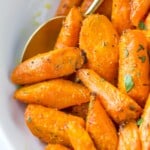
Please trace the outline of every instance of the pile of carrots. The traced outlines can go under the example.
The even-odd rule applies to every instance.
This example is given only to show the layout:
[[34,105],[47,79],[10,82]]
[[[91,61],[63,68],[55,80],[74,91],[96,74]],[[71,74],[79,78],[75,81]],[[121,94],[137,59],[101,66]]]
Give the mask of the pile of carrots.
[[14,98],[24,103],[28,104],[25,113],[25,120],[28,127],[32,133],[44,142],[48,144],[44,150],[137,150],[150,150],[150,63],[149,59],[150,45],[150,0],[104,0],[102,4],[97,10],[95,14],[92,14],[84,18],[83,14],[94,0],[62,0],[55,15],[67,15],[64,21],[53,50],[46,53],[39,54],[21,63],[12,71],[11,78],[12,82],[23,86],[15,91]]

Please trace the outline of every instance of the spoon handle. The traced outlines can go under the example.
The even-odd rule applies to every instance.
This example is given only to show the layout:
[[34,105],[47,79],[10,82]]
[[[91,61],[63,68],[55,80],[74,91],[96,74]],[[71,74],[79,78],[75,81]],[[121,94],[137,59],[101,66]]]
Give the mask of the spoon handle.
[[101,5],[104,0],[94,0],[86,12],[85,11],[84,17],[95,12],[97,8]]

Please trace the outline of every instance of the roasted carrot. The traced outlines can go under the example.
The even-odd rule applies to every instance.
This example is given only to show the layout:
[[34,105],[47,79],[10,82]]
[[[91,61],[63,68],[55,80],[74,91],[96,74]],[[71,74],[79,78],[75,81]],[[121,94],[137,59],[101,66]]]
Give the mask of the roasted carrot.
[[13,71],[11,75],[11,79],[14,83],[19,84],[28,84],[46,80],[49,79],[56,78],[71,74],[81,67],[84,63],[84,61],[85,57],[83,53],[80,49],[71,47],[69,48],[70,47],[67,48],[59,49],[45,53],[41,54],[39,54],[23,62],[16,67]]
[[71,121],[75,122],[81,126],[84,127],[84,122],[82,118],[67,114],[64,113],[55,109],[49,108],[44,107],[40,105],[34,105],[30,104],[26,109],[25,114],[25,120],[28,127],[32,133],[43,141],[47,143],[57,144],[61,144],[67,146],[71,146],[71,144],[67,135],[65,129],[69,122],[69,121],[73,122]]
[[131,8],[130,19],[132,23],[132,25],[137,26],[138,26],[140,22],[146,14],[148,11],[150,7],[150,1],[148,0],[131,0]]
[[86,86],[93,92],[97,94],[102,104],[106,111],[112,118],[116,123],[120,123],[131,119],[135,119],[138,118],[141,113],[142,110],[140,106],[132,99],[128,96],[123,93],[122,93],[114,86],[105,80],[92,70],[88,69],[80,69],[77,73],[80,79],[84,84]]
[[80,42],[79,44],[81,49],[83,49],[87,55],[87,62],[88,60],[87,66],[95,71],[104,78],[112,83],[114,83],[117,76],[118,60],[118,37],[117,33],[111,23],[106,17],[102,15],[101,15],[96,14],[88,16],[83,22],[83,25],[81,29],[80,38]]
[[82,0],[61,0],[58,7],[56,12],[56,16],[66,16],[68,14],[72,7],[76,6],[80,6],[80,5],[82,2]]
[[135,121],[131,121],[127,123],[124,123],[124,124],[120,126],[119,133],[119,139],[118,150],[141,150],[141,143],[140,139],[139,132],[137,125]]
[[124,31],[126,29],[131,28],[130,13],[131,10],[130,5],[130,1],[132,0],[113,0],[112,13],[112,17],[111,15],[112,22],[114,26],[120,35],[121,35],[122,31]]
[[139,121],[139,125],[140,125],[139,129],[140,133],[140,137],[142,142],[142,150],[149,150],[150,148],[150,93],[145,106],[144,109],[141,119]]
[[77,83],[74,83],[68,80],[60,79],[56,79],[48,81],[38,83],[33,85],[23,87],[19,89],[15,92],[14,97],[18,100],[25,103],[34,104],[38,104],[53,108],[62,109],[70,106],[79,105],[82,103],[88,102],[90,98],[90,93],[88,89],[82,85]]
[[70,149],[62,145],[58,144],[48,144],[45,148],[45,150],[70,150]]
[[143,22],[140,23],[144,33],[147,39],[148,45],[148,50],[150,54],[150,13],[149,13],[146,18],[144,24],[143,23]]
[[138,30],[127,30],[121,37],[121,39],[119,45],[119,79],[118,86],[119,88],[122,92],[127,94],[137,101],[141,106],[144,106],[147,96],[148,98],[149,88],[149,60],[147,52],[147,41],[142,31]]
[[99,100],[98,97],[96,97],[92,95],[91,98],[89,106],[89,108],[86,123],[86,128],[89,133],[89,134],[93,140],[97,149],[100,150],[115,150],[117,149],[118,141],[117,132],[113,123],[102,106],[101,105]]
[[75,150],[96,150],[95,146],[94,146],[93,142],[88,133],[82,126],[72,121],[72,122],[70,121],[66,127],[66,132],[74,149]]
[[82,15],[79,9],[80,8],[74,7],[70,10],[70,11],[65,20],[63,23],[62,27],[57,39],[55,46],[55,48],[71,47],[75,47],[78,46],[79,40],[79,35],[81,27],[82,19]]

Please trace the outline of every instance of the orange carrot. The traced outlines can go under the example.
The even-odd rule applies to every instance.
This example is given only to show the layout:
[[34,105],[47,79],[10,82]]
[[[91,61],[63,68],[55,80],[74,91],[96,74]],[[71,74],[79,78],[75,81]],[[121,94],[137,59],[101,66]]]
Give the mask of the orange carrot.
[[97,149],[100,150],[115,150],[117,149],[118,141],[117,132],[113,123],[101,105],[99,100],[98,97],[92,96],[91,97],[91,98],[89,106],[88,114],[86,124],[86,128],[94,142]]
[[150,148],[150,93],[149,96],[147,100],[146,105],[145,105],[143,113],[141,118],[138,122],[140,126],[139,128],[141,141],[142,141],[142,150],[149,150]]
[[82,118],[67,114],[64,113],[60,111],[55,110],[57,109],[48,108],[38,105],[34,105],[30,104],[26,109],[25,114],[25,120],[28,127],[32,133],[43,141],[47,143],[57,144],[61,144],[67,146],[71,146],[70,140],[66,134],[66,129],[65,129],[69,122],[69,121],[73,122],[71,121],[75,122],[81,126],[84,127],[84,122]]
[[45,53],[37,55],[23,62],[16,67],[13,71],[11,75],[11,78],[14,83],[19,84],[28,84],[35,83],[41,81],[43,81],[49,79],[56,78],[68,75],[74,72],[81,67],[84,63],[84,58],[85,58],[81,50],[77,48],[70,47],[67,48],[59,49]]
[[45,149],[46,150],[70,150],[70,149],[62,145],[58,144],[48,144]]
[[148,11],[150,7],[150,1],[148,0],[131,0],[131,10],[130,17],[131,21],[134,26],[138,26],[140,22],[146,14]]
[[132,99],[126,95],[122,93],[114,86],[105,80],[92,70],[88,69],[80,69],[77,73],[81,81],[88,87],[90,91],[96,93],[100,99],[101,102],[107,112],[112,118],[116,123],[120,123],[131,119],[137,119],[141,113],[142,110],[140,106]]
[[70,11],[65,20],[63,23],[62,27],[57,39],[55,46],[55,48],[71,47],[75,47],[78,46],[79,40],[79,35],[81,27],[82,19],[82,15],[79,9],[80,8],[74,7],[70,10]]
[[77,6],[79,6],[82,2],[82,0],[61,0],[58,7],[56,12],[56,16],[66,16],[68,14],[72,7]]
[[62,109],[70,106],[79,105],[82,103],[88,102],[90,98],[90,93],[88,89],[82,85],[78,84],[79,83],[74,83],[70,81],[61,79],[54,79],[56,80],[45,81],[47,82],[42,82],[32,85],[23,87],[17,90],[14,95],[15,98],[22,102],[32,104],[38,104],[53,108]]
[[94,146],[93,142],[88,133],[82,126],[74,122],[72,122],[70,121],[67,126],[66,132],[74,149],[75,150],[96,150],[95,146]]
[[139,131],[135,121],[131,121],[127,123],[120,126],[119,133],[119,139],[118,150],[141,150],[141,143],[139,133]]
[[83,25],[81,29],[80,38],[80,48],[84,50],[87,55],[87,62],[88,60],[87,66],[95,71],[104,78],[112,83],[115,83],[115,79],[117,78],[118,60],[118,37],[117,33],[111,23],[106,17],[102,15],[94,14],[95,15],[90,15],[83,21]]
[[131,9],[130,8],[130,1],[132,0],[113,0],[112,15],[111,20],[112,18],[112,22],[114,26],[120,35],[125,29],[131,28],[130,13]]
[[149,60],[147,52],[147,41],[142,31],[138,30],[127,30],[121,37],[121,39],[119,44],[119,48],[120,54],[119,52],[120,57],[119,58],[119,79],[118,86],[119,88],[122,92],[127,94],[137,101],[139,104],[143,106],[144,105],[149,92],[149,82],[150,84],[149,77]]

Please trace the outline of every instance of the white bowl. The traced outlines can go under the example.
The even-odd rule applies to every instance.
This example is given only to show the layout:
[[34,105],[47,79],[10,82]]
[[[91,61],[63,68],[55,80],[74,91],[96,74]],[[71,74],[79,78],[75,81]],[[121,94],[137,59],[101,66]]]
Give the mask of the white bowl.
[[14,0],[0,0],[0,10],[1,14],[0,21],[0,150],[44,150],[44,144],[40,142],[37,138],[33,136],[27,127],[24,121],[24,110],[25,106],[18,102],[13,99],[13,93],[16,88],[16,86],[11,83],[10,78],[10,74],[12,70],[17,64],[21,54],[26,41],[34,30],[42,23],[49,18],[53,16],[60,0],[55,1],[53,0]]

